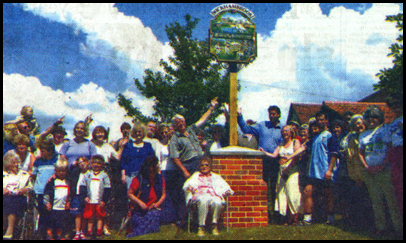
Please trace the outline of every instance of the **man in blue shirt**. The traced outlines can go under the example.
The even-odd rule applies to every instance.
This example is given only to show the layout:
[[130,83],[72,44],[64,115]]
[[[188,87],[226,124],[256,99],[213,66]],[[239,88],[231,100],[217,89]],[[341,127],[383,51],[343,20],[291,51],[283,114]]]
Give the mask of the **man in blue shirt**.
[[[281,133],[281,126],[279,121],[281,114],[279,107],[275,106],[268,107],[269,121],[263,121],[256,124],[252,126],[247,125],[245,121],[242,116],[240,108],[238,111],[237,121],[240,128],[244,134],[251,134],[255,135],[258,139],[258,147],[262,147],[266,152],[273,153],[274,151],[279,145],[283,140]],[[276,223],[276,217],[274,217],[274,206],[276,195],[276,187],[279,170],[279,166],[278,159],[273,159],[263,155],[263,180],[267,183],[268,187],[268,209],[269,221],[272,222],[272,221]]]
[[324,112],[320,111],[316,113],[316,122],[320,129],[320,134],[316,135],[307,149],[311,149],[311,157],[309,162],[308,179],[307,185],[304,191],[304,209],[305,211],[304,220],[299,224],[304,225],[311,225],[312,221],[312,214],[314,207],[314,200],[313,191],[317,192],[323,199],[325,205],[324,210],[327,215],[327,220],[326,224],[332,224],[334,220],[333,190],[332,186],[332,182],[335,182],[338,173],[338,154],[339,150],[338,141],[336,135],[332,133],[328,130],[328,120],[327,116]]

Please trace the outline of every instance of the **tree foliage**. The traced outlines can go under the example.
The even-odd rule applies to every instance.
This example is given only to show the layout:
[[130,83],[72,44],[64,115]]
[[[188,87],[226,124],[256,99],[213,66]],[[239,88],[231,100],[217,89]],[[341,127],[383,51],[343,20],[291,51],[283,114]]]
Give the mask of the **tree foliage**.
[[[119,105],[125,108],[128,116],[134,117],[134,120],[139,120],[143,122],[150,120],[158,120],[161,122],[170,122],[171,118],[176,114],[180,114],[184,116],[187,124],[191,124],[197,121],[201,116],[209,107],[210,101],[217,96],[220,104],[229,101],[229,73],[224,71],[220,64],[216,63],[208,52],[208,45],[207,41],[199,41],[192,38],[193,29],[197,26],[199,19],[192,20],[190,15],[185,15],[186,25],[182,26],[177,22],[172,23],[164,28],[170,41],[170,45],[174,51],[174,55],[169,58],[169,63],[161,59],[160,65],[165,72],[154,72],[148,69],[144,71],[143,82],[138,79],[134,79],[135,85],[142,95],[147,98],[155,100],[153,117],[146,117],[136,107],[132,106],[132,101],[121,94],[118,95]],[[208,123],[213,123],[215,118],[223,111],[216,109]]]
[[391,52],[388,55],[388,57],[393,57],[393,61],[394,65],[392,68],[387,69],[385,68],[379,72],[376,76],[381,80],[376,84],[374,84],[374,90],[379,90],[383,89],[387,90],[391,94],[403,94],[403,14],[399,14],[394,16],[387,16],[386,21],[393,22],[397,22],[397,26],[396,26],[400,33],[399,37],[396,39],[397,43],[392,44],[389,48]]

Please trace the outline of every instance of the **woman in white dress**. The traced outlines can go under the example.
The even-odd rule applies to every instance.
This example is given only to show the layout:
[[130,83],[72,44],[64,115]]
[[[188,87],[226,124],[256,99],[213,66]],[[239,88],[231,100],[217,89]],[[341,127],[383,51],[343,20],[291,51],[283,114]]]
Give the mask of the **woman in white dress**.
[[284,216],[289,216],[288,224],[293,224],[294,226],[297,222],[297,215],[299,211],[301,196],[299,184],[299,172],[297,164],[297,157],[290,159],[286,159],[300,149],[301,145],[298,140],[294,139],[295,133],[292,126],[283,126],[281,133],[284,140],[276,149],[272,154],[265,151],[261,148],[258,149],[266,154],[264,155],[274,158],[280,157],[279,162],[280,168],[276,190],[275,211],[279,211],[280,214]]

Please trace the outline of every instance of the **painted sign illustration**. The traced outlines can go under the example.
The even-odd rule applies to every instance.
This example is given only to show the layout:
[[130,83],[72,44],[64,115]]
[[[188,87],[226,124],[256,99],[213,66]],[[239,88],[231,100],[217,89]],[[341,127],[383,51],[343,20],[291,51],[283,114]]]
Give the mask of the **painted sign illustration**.
[[[226,8],[222,7],[223,11],[218,10],[219,6],[211,12],[216,14],[211,21],[210,34],[210,53],[214,55],[219,62],[234,62],[247,63],[253,60],[257,55],[256,25],[250,20],[254,18],[253,14],[248,14],[250,11],[239,5],[234,4]],[[238,5],[238,8],[234,7]]]

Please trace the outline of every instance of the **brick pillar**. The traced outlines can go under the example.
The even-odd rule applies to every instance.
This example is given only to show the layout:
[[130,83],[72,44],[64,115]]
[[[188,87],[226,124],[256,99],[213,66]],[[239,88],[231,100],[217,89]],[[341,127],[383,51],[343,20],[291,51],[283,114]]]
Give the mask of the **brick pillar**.
[[254,150],[238,147],[227,147],[220,151],[212,152],[211,157],[213,161],[213,166],[212,171],[221,175],[231,187],[235,194],[229,197],[229,221],[230,227],[253,227],[268,226],[267,197],[267,187],[262,180],[262,153]]

